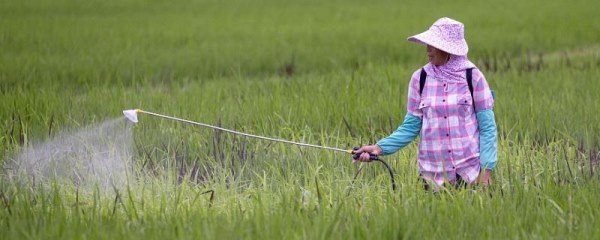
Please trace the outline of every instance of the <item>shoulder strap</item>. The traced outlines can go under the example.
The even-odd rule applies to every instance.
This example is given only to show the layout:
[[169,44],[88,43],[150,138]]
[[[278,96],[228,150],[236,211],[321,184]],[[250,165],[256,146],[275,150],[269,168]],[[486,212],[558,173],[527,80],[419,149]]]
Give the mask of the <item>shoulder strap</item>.
[[475,103],[475,100],[473,95],[473,91],[472,74],[473,68],[468,68],[466,71],[466,78],[469,90],[472,97],[473,105],[474,107]]
[[472,97],[473,97],[473,91],[472,76],[472,72],[473,68],[470,68],[466,70],[466,78],[468,85],[468,87]]
[[420,77],[420,85],[419,92],[421,96],[425,85],[427,74],[423,67],[421,70]]

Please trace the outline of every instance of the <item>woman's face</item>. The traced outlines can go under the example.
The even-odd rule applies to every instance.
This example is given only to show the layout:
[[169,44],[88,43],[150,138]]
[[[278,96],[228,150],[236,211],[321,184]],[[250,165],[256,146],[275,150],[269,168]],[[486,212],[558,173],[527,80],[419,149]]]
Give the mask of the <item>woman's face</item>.
[[445,64],[448,60],[450,54],[449,54],[434,47],[429,45],[427,45],[427,51],[428,59],[430,63],[435,65],[438,66]]

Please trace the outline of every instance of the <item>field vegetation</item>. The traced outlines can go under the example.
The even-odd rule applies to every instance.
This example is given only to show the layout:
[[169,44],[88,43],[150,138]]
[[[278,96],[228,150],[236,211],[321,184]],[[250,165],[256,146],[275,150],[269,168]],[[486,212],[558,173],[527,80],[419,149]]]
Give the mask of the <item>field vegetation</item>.
[[392,192],[386,170],[377,163],[367,164],[353,182],[358,167],[346,154],[249,139],[140,114],[140,123],[127,130],[133,132],[132,184],[105,190],[98,188],[85,189],[52,181],[11,181],[4,170],[0,175],[0,239],[203,239],[281,239],[294,238],[317,239],[424,239],[437,238],[600,239],[600,178],[598,172],[600,153],[600,81],[600,26],[597,14],[599,1],[370,1],[217,1],[205,0],[161,1],[121,0],[117,1],[41,0],[27,1],[7,0],[0,4],[0,157],[0,166],[8,166],[6,159],[36,142],[48,140],[64,132],[122,117],[121,110],[137,108],[270,137],[347,149],[377,141],[398,127],[406,111],[407,83],[412,73],[427,62],[424,47],[407,42],[406,37],[424,31],[438,18],[446,16],[465,22],[470,59],[483,71],[495,93],[499,159],[491,188],[448,189],[437,194],[425,193],[418,179],[415,142],[394,155],[384,157],[394,170],[399,189]]

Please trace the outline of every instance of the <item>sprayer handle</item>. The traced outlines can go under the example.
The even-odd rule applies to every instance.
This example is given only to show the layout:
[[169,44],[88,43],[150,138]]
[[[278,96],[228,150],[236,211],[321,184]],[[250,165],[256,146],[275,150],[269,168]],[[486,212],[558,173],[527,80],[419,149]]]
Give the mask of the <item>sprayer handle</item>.
[[[354,152],[360,148],[358,147],[354,147],[352,152],[353,156],[353,159],[356,160],[360,157],[360,156],[361,155]],[[378,155],[371,153],[369,153],[370,157],[369,156],[369,160],[379,160],[379,159]]]

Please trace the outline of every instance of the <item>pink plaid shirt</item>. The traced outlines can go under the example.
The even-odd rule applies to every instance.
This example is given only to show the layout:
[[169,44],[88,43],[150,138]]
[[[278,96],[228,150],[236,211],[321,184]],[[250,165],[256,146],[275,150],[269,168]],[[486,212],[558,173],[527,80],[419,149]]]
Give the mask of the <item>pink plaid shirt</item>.
[[432,74],[428,72],[426,83],[422,92],[422,97],[419,92],[420,74],[420,69],[413,74],[410,82],[407,108],[409,113],[422,119],[421,137],[419,146],[418,161],[419,169],[423,178],[433,180],[439,185],[443,184],[445,179],[451,182],[455,180],[458,173],[465,182],[473,183],[477,178],[480,170],[479,149],[479,132],[476,112],[493,109],[494,101],[488,84],[483,74],[475,68],[472,75],[474,106],[466,79],[447,81],[443,79],[438,79]]

